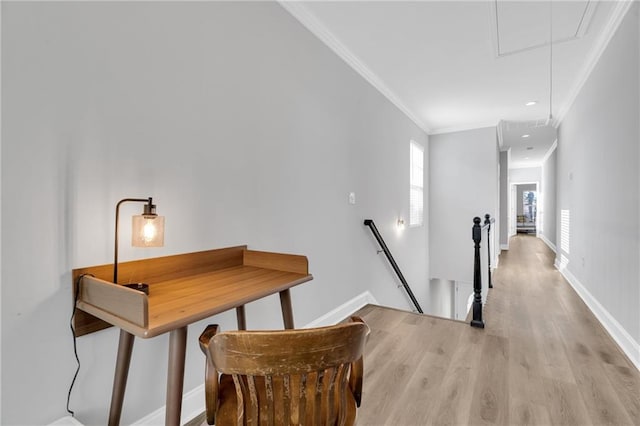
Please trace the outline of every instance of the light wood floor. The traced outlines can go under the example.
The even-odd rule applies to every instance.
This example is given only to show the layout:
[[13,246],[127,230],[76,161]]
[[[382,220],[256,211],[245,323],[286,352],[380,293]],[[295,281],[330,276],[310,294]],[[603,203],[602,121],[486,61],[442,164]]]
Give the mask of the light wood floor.
[[[358,312],[373,330],[366,347],[363,400],[356,423],[360,426],[379,425],[407,426],[420,425],[640,425],[640,375],[577,295],[552,265],[554,255],[540,239],[525,234],[512,237],[509,251],[501,252],[499,267],[493,275],[494,289],[490,290],[484,313],[485,330],[472,328],[466,323],[369,305]],[[201,424],[201,419],[189,424]]]
[[514,425],[640,425],[640,374],[625,356],[570,286],[552,265],[554,255],[541,240],[529,235],[518,235],[511,240],[510,250],[501,252],[499,267],[493,276],[494,288],[490,291],[484,313],[485,330],[475,329],[464,323],[369,305],[358,312],[373,330],[366,351],[363,402],[358,414],[358,425],[476,425],[489,424]]

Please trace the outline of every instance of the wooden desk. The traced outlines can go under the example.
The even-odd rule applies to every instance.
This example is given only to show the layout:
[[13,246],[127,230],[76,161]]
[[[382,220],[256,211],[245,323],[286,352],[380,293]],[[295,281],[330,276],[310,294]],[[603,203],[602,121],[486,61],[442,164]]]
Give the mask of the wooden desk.
[[84,274],[94,274],[82,277],[76,305],[79,310],[74,319],[77,337],[114,325],[121,329],[109,420],[109,425],[119,425],[134,337],[150,338],[168,332],[170,333],[166,407],[166,425],[179,425],[181,409],[187,330],[189,324],[231,309],[236,308],[239,329],[246,329],[244,304],[279,292],[285,329],[294,327],[289,288],[314,278],[308,273],[307,257],[301,256],[247,250],[246,245],[221,249],[119,263],[119,277],[121,282],[144,282],[149,284],[149,295],[112,283],[113,265],[103,265],[73,270],[74,290],[78,278]]

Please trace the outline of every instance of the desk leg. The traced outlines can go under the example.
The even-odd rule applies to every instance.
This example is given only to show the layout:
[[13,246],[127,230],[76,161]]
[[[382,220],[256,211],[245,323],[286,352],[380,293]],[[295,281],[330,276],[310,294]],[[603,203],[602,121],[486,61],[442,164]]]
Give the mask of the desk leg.
[[187,333],[187,326],[170,331],[169,355],[167,383],[166,405],[165,424],[171,426],[180,426],[180,421],[183,390],[185,362]]
[[134,340],[135,336],[121,329],[120,334],[116,365],[108,423],[109,426],[119,426],[121,415],[126,385],[130,363]]
[[236,307],[238,330],[246,330],[246,325],[245,306],[243,305]]
[[287,289],[280,292],[281,307],[285,329],[294,329],[294,323],[290,292],[289,289]]

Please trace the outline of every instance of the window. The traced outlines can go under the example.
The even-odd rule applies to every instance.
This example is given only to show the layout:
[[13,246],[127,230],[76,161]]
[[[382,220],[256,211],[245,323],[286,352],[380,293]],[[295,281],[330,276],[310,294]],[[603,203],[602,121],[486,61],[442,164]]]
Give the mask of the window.
[[422,146],[411,140],[410,145],[410,196],[409,200],[410,204],[409,209],[409,226],[423,226],[423,216],[424,196],[423,192],[424,180],[423,161],[424,163],[424,150]]

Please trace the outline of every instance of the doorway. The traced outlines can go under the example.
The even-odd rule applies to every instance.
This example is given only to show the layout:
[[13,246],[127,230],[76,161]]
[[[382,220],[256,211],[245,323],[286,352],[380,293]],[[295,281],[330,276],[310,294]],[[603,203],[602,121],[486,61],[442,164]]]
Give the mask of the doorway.
[[539,194],[537,181],[532,183],[523,183],[513,184],[512,189],[511,211],[512,215],[511,222],[513,231],[512,234],[521,233],[533,234],[537,235],[538,231],[539,205]]

